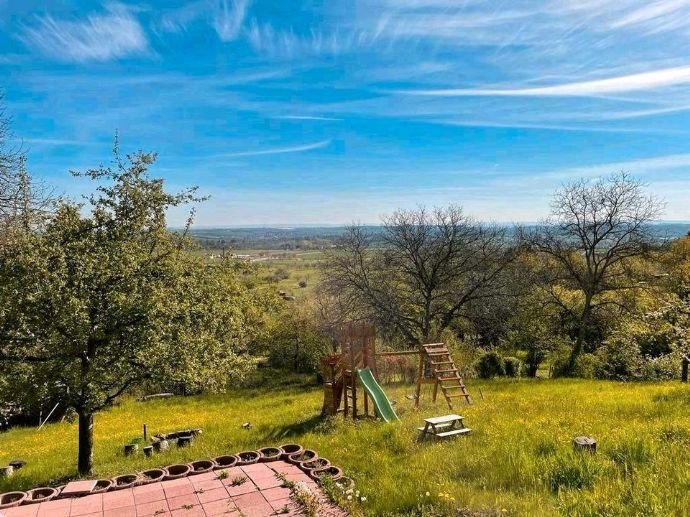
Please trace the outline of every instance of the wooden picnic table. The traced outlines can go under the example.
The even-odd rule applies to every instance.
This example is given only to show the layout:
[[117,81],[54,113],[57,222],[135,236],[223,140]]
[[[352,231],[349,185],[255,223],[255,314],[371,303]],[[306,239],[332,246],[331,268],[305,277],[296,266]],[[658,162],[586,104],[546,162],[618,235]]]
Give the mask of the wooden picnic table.
[[429,435],[439,438],[446,438],[457,435],[466,434],[472,430],[465,427],[462,416],[455,414],[450,414],[448,415],[433,417],[424,419],[425,423],[424,427],[419,427],[418,430],[422,432],[422,439]]

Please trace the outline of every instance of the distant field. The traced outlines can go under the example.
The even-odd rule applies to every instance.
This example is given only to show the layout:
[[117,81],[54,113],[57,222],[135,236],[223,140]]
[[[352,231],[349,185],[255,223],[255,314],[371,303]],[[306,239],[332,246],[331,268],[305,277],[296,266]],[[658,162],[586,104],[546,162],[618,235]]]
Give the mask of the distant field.
[[[247,259],[259,269],[259,277],[266,286],[277,291],[283,291],[294,296],[299,299],[311,292],[320,279],[320,266],[324,259],[326,252],[322,250],[300,251],[240,249],[224,252],[232,256],[248,257]],[[211,249],[196,252],[208,257],[221,256],[222,250]],[[287,278],[281,278],[276,280],[278,271],[283,276],[287,274]],[[300,281],[306,282],[306,287],[300,287]]]
[[[322,398],[322,388],[305,383],[305,378],[267,372],[254,388],[236,389],[225,395],[188,397],[142,403],[131,400],[97,416],[95,429],[97,477],[105,477],[155,466],[294,440],[321,453],[354,477],[367,502],[359,506],[366,515],[454,515],[457,508],[486,512],[490,515],[687,515],[690,499],[690,388],[680,383],[620,383],[584,380],[519,380],[469,381],[468,385],[477,402],[471,407],[459,408],[473,434],[445,443],[418,442],[416,427],[425,416],[444,414],[449,410],[442,402],[432,406],[426,391],[419,413],[405,396],[413,391],[411,386],[385,387],[402,420],[400,424],[322,419],[319,414]],[[18,456],[29,462],[14,478],[0,482],[0,491],[59,481],[73,474],[76,451],[76,425],[64,423],[47,425],[45,429],[16,429],[0,435],[0,465]],[[148,459],[141,455],[126,459],[121,452],[121,445],[140,433],[144,422],[151,432],[174,430],[183,427],[201,427],[204,433],[190,449],[175,450]],[[600,447],[594,455],[573,452],[570,440],[581,433],[595,437]],[[244,421],[253,424],[250,430],[241,429]]]

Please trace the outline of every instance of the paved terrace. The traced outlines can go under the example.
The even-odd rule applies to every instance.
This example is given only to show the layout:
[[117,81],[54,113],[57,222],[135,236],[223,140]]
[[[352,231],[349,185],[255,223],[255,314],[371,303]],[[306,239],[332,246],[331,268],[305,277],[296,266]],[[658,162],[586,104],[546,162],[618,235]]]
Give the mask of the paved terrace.
[[[276,476],[282,473],[287,481],[305,483],[320,501],[319,517],[339,517],[347,515],[344,511],[328,503],[327,497],[313,481],[297,467],[282,461],[275,461],[225,469],[178,479],[153,483],[132,488],[69,499],[60,499],[37,504],[26,505],[0,511],[0,517],[206,517],[225,515],[252,517],[261,517],[275,515],[299,516],[306,515],[290,497],[290,489],[282,486],[282,481]],[[243,483],[237,484],[238,478],[247,478]]]

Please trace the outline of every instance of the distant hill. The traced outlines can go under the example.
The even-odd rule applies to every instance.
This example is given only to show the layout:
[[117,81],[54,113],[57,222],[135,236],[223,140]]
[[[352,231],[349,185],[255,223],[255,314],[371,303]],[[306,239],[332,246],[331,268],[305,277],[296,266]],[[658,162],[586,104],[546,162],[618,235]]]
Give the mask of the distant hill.
[[[296,226],[294,227],[248,227],[226,228],[197,228],[190,231],[191,235],[198,240],[201,246],[208,249],[248,250],[253,249],[296,250],[305,249],[323,249],[331,247],[344,232],[346,226]],[[690,230],[690,222],[660,222],[652,224],[654,233],[660,240],[673,239],[688,234]],[[382,231],[382,226],[371,225],[364,227],[374,235]]]

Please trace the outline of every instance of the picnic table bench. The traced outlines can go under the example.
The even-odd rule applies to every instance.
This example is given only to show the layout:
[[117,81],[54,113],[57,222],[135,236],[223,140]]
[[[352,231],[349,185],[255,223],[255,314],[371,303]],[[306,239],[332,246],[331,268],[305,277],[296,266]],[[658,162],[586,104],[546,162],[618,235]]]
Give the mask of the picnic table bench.
[[429,435],[439,438],[443,438],[470,433],[471,429],[465,427],[462,416],[455,414],[446,415],[424,419],[425,423],[423,427],[417,429],[422,432],[422,440]]

